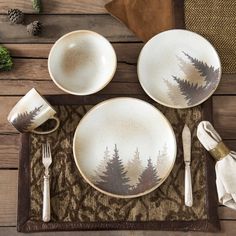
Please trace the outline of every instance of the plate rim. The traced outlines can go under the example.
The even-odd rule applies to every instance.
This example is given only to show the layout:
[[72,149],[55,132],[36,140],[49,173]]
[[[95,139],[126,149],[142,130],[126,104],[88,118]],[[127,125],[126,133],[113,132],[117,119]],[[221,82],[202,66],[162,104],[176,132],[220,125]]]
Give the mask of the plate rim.
[[[141,99],[136,98],[132,97],[127,97],[123,96],[125,97],[117,97],[108,99],[101,102],[92,107],[82,118],[79,122],[75,130],[73,140],[73,157],[80,174],[88,184],[98,191],[106,195],[111,197],[127,199],[131,199],[143,196],[152,192],[164,183],[165,181],[169,176],[172,170],[176,161],[177,155],[177,145],[176,136],[173,128],[171,124],[164,114],[157,108],[155,106],[148,102]],[[155,109],[155,112],[159,113],[164,119],[167,123],[170,129],[171,133],[173,137],[174,144],[174,148],[173,161],[167,174],[162,179],[159,183],[152,188],[148,189],[148,190],[138,194],[126,195],[122,195],[111,193],[101,189],[91,182],[87,176],[83,173],[82,169],[81,169],[76,157],[75,145],[76,139],[76,132],[77,134],[79,128],[89,114],[98,108],[102,106],[107,103],[112,102],[115,100],[125,100],[123,99],[133,100],[141,102]]]
[[[162,32],[155,35],[147,41],[141,50],[138,57],[137,66],[137,73],[139,82],[141,86],[147,95],[152,99],[162,105],[170,108],[179,109],[184,109],[191,108],[197,106],[201,104],[210,98],[214,93],[217,89],[220,83],[222,76],[222,67],[220,58],[216,48],[210,43],[211,42],[201,35],[195,32],[189,30],[183,29],[171,29]],[[147,44],[155,38],[162,34],[170,32],[174,32],[173,31],[178,32],[176,31],[183,32],[187,32],[193,35],[196,35],[208,43],[212,48],[216,54],[218,62],[219,62],[219,76],[217,84],[214,90],[211,91],[208,96],[197,103],[193,105],[189,106],[179,106],[171,105],[161,101],[153,96],[145,87],[141,81],[140,76],[140,68],[139,70],[140,63],[140,59],[145,48]]]

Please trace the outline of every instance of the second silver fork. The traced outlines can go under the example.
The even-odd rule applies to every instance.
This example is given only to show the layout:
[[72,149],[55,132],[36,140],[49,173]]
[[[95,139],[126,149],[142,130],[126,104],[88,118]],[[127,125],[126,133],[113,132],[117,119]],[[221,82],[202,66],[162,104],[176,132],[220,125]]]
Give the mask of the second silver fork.
[[50,148],[50,144],[47,142],[46,144],[42,144],[42,161],[45,168],[44,177],[43,196],[43,207],[42,220],[45,222],[49,222],[50,220],[50,183],[49,168],[52,162],[51,152]]

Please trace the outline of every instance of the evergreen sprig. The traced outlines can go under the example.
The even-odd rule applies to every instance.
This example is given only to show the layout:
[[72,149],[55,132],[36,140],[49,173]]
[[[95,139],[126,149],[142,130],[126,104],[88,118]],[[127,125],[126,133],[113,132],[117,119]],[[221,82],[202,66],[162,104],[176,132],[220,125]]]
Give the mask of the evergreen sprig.
[[40,13],[42,11],[42,7],[41,0],[32,0],[33,8],[36,12]]
[[12,59],[8,50],[8,49],[2,46],[0,46],[0,71],[7,71],[11,70],[11,69],[13,65]]

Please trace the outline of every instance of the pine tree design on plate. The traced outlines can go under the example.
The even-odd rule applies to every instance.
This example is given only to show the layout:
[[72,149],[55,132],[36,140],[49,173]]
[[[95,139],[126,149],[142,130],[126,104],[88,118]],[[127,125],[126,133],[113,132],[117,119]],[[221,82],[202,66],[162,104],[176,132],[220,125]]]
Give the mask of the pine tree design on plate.
[[92,179],[96,181],[98,175],[99,178],[100,175],[104,175],[103,174],[106,170],[106,166],[110,159],[110,156],[108,147],[106,147],[106,150],[105,148],[103,159],[100,161],[98,166],[95,172],[95,176],[91,176]]
[[127,171],[125,171],[125,168],[122,161],[119,156],[117,145],[115,145],[113,157],[107,162],[106,168],[102,175],[99,176],[99,180],[94,184],[101,189],[114,194],[123,195],[128,195],[130,190],[129,179],[127,176]]
[[161,178],[158,176],[157,171],[153,164],[151,160],[149,157],[147,166],[145,169],[141,174],[139,178],[138,177],[138,182],[136,186],[133,190],[133,194],[143,193],[144,192],[154,187],[160,182]]
[[140,154],[138,148],[137,148],[134,155],[133,159],[129,160],[126,167],[127,174],[130,180],[129,184],[131,185],[135,185],[137,184],[139,175],[142,173],[143,167],[140,157]]
[[[173,75],[172,77],[177,84],[180,92],[179,96],[184,95],[187,105],[191,106],[196,104],[206,98],[210,93],[216,89],[218,82],[217,78],[219,78],[220,72],[219,68],[216,69],[212,66],[208,66],[207,63],[201,61],[195,58],[184,52],[182,52],[185,56],[190,62],[184,62],[183,58],[177,57],[180,63],[179,68],[186,74],[186,80]],[[166,84],[169,90],[168,94],[173,103],[176,104],[176,98],[178,95],[175,90],[175,95],[169,95],[173,93],[173,88],[172,84],[168,81],[169,83],[166,82],[168,80],[165,80]],[[192,79],[192,73],[189,72],[192,71],[192,67],[197,71],[202,82],[201,84],[194,79]]]
[[22,113],[19,113],[15,119],[14,119],[12,123],[16,128],[18,131],[23,132],[27,132],[31,125],[32,125],[35,118],[37,116],[43,105],[42,105],[38,107],[33,108],[35,109],[29,112],[26,111]]

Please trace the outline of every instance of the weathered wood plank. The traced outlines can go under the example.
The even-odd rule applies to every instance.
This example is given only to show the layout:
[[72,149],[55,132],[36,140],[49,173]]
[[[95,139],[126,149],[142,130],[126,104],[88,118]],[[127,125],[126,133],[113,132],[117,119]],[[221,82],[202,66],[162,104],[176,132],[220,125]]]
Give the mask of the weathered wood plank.
[[34,15],[26,15],[25,24],[28,24],[36,19],[43,23],[43,29],[42,33],[40,37],[34,37],[29,35],[26,30],[25,25],[18,25],[10,24],[6,16],[4,15],[0,15],[0,42],[3,43],[51,43],[55,42],[58,38],[67,33],[76,30],[86,29],[95,31],[101,34],[106,37],[111,41],[115,42],[122,41],[141,41],[136,38],[132,32],[121,23],[109,15],[37,15],[37,19]]
[[[85,232],[81,231],[80,232],[76,231],[66,232],[53,232],[35,233],[31,235],[40,236],[79,236],[77,235],[84,236],[164,236],[217,236],[235,236],[236,232],[236,222],[234,221],[221,221],[222,230],[218,233],[213,233],[193,232],[189,232],[157,231],[94,231],[89,231]],[[3,227],[1,228],[0,229],[0,235],[3,236],[7,235],[12,236],[19,236],[24,234],[17,233],[15,227]]]
[[[14,57],[27,58],[48,58],[49,52],[53,44],[4,44],[10,51],[12,56]],[[116,52],[117,58],[119,62],[136,63],[137,63],[138,57],[139,54],[144,44],[142,43],[112,43],[113,46]]]
[[[53,82],[54,81],[34,81],[14,80],[1,80],[0,87],[0,95],[23,95],[27,92],[33,87],[39,90],[40,93],[49,95],[52,94],[65,94],[65,92],[59,89]],[[104,89],[97,93],[100,94],[131,94],[129,95],[136,94],[143,94],[143,91],[139,83],[120,83],[112,82],[114,83],[109,83]]]
[[[233,221],[221,220],[220,225],[221,223],[221,232],[217,233],[198,232],[194,232],[162,231],[147,231],[149,230],[144,231],[140,230],[141,231],[83,231],[77,232],[79,231],[55,232],[43,232],[35,233],[32,235],[39,236],[77,236],[78,234],[81,236],[164,236],[162,235],[169,236],[216,236],[214,235],[223,236],[235,236],[236,232],[236,222],[234,219]],[[10,235],[11,236],[18,236],[23,234],[17,232],[15,227],[0,227],[0,236]]]
[[[0,75],[0,80],[34,80],[51,80],[48,70],[47,59],[20,59],[16,58],[18,59],[14,59],[14,66],[12,70],[7,72],[1,72]],[[117,69],[114,77],[112,81],[121,82],[138,82],[137,72],[136,66],[134,65],[123,63],[118,63],[117,65]]]
[[[8,123],[7,118],[8,115],[11,109],[14,105],[19,99],[21,97],[0,97],[1,110],[0,123],[0,133],[4,133],[15,132],[17,131]],[[8,136],[5,136],[6,140]],[[5,142],[9,142],[11,141],[7,141]],[[11,150],[10,152],[12,152]]]
[[20,136],[16,134],[13,134],[9,135],[0,135],[0,168],[18,168],[18,162],[19,150],[20,140],[19,138]]
[[0,221],[0,226],[15,226],[16,224],[16,215],[17,195],[17,179],[18,171],[16,170],[0,170]]
[[219,206],[218,209],[219,219],[224,220],[236,220],[236,211],[224,206]]
[[[46,60],[42,59],[15,59],[15,66],[13,70],[9,72],[2,72],[0,75],[1,82],[0,85],[0,95],[22,95],[31,87],[35,86],[42,90],[46,94],[60,94],[63,92],[57,88],[52,82],[48,73],[47,64]],[[138,83],[138,79],[135,65],[131,65],[124,63],[118,63],[117,71],[112,81],[101,93],[113,93],[110,88],[114,88],[114,93],[117,93],[116,89],[119,90],[119,88],[113,85],[113,82],[120,82],[135,83],[134,85],[130,85],[130,87],[141,87],[136,83]],[[222,88],[214,93],[215,95],[219,95],[223,92]],[[222,77],[222,83],[228,83],[226,78]],[[224,91],[225,96],[229,93],[227,87]],[[232,93],[234,88],[236,88],[236,85],[232,84]],[[122,89],[122,93],[129,93],[128,89],[127,92]],[[139,88],[136,92],[140,93]],[[236,89],[234,89],[234,93],[236,94]]]
[[[47,14],[81,14],[85,13],[94,14],[100,14],[107,13],[106,8],[103,6],[111,0],[75,0],[77,1],[71,0],[66,0],[68,1],[60,0],[41,0],[43,11],[42,13]],[[11,8],[17,8],[22,10],[23,12],[28,13],[34,13],[36,12],[32,9],[32,5],[31,1],[25,0],[7,0],[9,1],[0,0],[0,14],[6,14],[7,10]]]
[[236,137],[236,108],[235,110],[236,104],[236,96],[215,96],[213,99],[213,114],[214,126],[215,128],[219,133],[223,139],[235,139]]
[[222,94],[235,95],[236,93],[236,74],[223,74],[222,77],[221,81],[218,88],[217,89],[216,94]]

